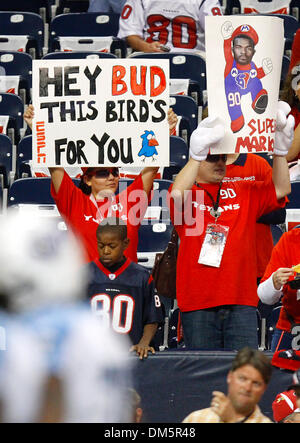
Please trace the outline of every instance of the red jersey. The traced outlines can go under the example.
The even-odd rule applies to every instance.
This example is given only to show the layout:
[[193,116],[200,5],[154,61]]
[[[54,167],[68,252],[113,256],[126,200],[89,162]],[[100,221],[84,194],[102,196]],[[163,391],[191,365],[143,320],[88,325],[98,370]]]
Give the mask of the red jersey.
[[[258,155],[252,154],[242,154],[238,157],[237,161],[232,164],[226,166],[226,176],[223,181],[231,180],[270,181],[272,178],[272,168],[266,160]],[[257,262],[257,278],[262,277],[263,274],[270,259],[273,247],[273,240],[271,230],[269,225],[261,223],[256,223],[256,240]]]
[[[57,194],[52,183],[51,186],[51,193],[61,215],[65,218],[66,222],[81,239],[87,255],[86,259],[89,262],[98,257],[96,231],[99,223],[105,218],[109,216],[119,217],[127,222],[128,237],[130,241],[129,245],[124,254],[133,261],[137,263],[138,230],[148,205],[148,200],[143,190],[143,182],[140,174],[124,191],[114,197],[110,203],[106,201],[98,202],[91,196],[84,194],[73,182],[66,171]],[[135,195],[133,191],[137,191]]]
[[[264,275],[261,281],[268,279],[278,268],[285,267],[289,268],[300,263],[300,228],[295,228],[283,234],[278,242],[273,249],[270,261],[267,267]],[[300,299],[297,301],[297,290],[291,289],[289,285],[287,284],[283,286],[283,296],[282,301],[283,307],[285,307],[296,323],[300,323]],[[284,309],[281,309],[279,318],[277,324],[277,328],[285,331],[289,331],[291,326]]]
[[[200,253],[205,234],[207,224],[214,223],[215,219],[211,216],[212,202],[208,195],[204,191],[204,202],[200,203],[196,193],[201,191],[195,184],[192,188],[193,215],[199,227],[202,223],[204,229],[193,236],[187,235],[192,226],[184,221],[176,226],[180,239],[180,243],[177,264],[177,297],[178,305],[181,311],[190,311],[231,304],[240,305],[257,306],[258,301],[256,277],[256,250],[255,246],[256,230],[256,220],[262,215],[279,208],[284,204],[284,200],[277,201],[274,183],[240,181],[236,182],[225,182],[221,187],[219,209],[221,213],[217,223],[230,228],[221,263],[219,268],[205,265],[198,263]],[[200,184],[203,188],[207,190],[215,200],[219,189],[219,184]],[[174,206],[171,198],[170,205],[171,216],[174,224],[182,214]]]
[[[298,108],[296,107],[292,107],[290,114],[294,116],[295,120],[295,128],[293,129],[296,129],[300,122],[300,112]],[[300,159],[300,152],[297,157],[290,161],[295,161],[299,159]]]

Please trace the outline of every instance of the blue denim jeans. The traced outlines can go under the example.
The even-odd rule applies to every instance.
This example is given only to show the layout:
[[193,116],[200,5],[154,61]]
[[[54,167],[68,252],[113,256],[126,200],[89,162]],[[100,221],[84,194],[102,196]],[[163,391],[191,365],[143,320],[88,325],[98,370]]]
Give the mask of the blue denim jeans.
[[238,350],[246,346],[256,349],[258,348],[257,315],[255,307],[240,305],[227,305],[207,309],[185,312],[181,312],[181,319],[185,346],[189,349],[210,350],[227,350],[229,351]]

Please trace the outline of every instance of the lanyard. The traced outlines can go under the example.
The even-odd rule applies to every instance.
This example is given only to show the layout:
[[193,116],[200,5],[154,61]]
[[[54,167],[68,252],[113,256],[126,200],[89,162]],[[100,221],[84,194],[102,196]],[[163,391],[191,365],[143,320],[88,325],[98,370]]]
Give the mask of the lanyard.
[[212,202],[213,207],[210,212],[210,213],[215,219],[215,223],[221,214],[221,211],[218,210],[219,206],[220,194],[222,185],[222,181],[219,185],[219,188],[216,200],[216,202],[210,192],[208,191],[196,182],[195,181],[195,185],[199,188],[204,190]]
[[[96,216],[98,223],[102,223],[100,222],[103,221],[105,217],[97,203],[96,199],[92,193],[91,192],[89,199],[90,197],[90,199],[96,208]],[[111,200],[109,204],[107,217],[111,217],[112,213],[112,205],[115,201],[115,195],[114,195],[110,198],[109,199]],[[104,207],[106,204],[105,202]]]

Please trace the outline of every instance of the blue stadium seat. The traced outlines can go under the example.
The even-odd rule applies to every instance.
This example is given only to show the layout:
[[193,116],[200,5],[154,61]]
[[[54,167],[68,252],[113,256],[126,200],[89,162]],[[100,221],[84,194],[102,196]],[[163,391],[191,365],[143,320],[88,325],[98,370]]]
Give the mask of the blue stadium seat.
[[290,63],[290,59],[287,55],[283,55],[282,64],[281,75],[280,84],[280,88],[281,90],[283,86],[287,75],[288,73]]
[[13,145],[17,145],[21,137],[21,130],[23,127],[23,121],[24,105],[22,99],[18,96],[14,94],[8,93],[2,93],[0,96],[0,115],[9,115],[9,120],[7,130],[7,134],[10,138]]
[[7,188],[10,184],[11,180],[11,176],[13,172],[13,160],[12,162],[13,154],[13,149],[11,141],[9,137],[4,134],[0,134],[0,178],[1,188]]
[[170,239],[173,228],[173,226],[169,220],[169,223],[163,223],[141,224],[139,231],[138,254],[138,263],[148,268],[148,269],[152,269],[153,267],[156,253],[163,252],[167,245]]
[[227,15],[240,14],[241,10],[241,6],[239,0],[226,0],[225,14]]
[[299,22],[300,16],[300,12],[299,14],[300,6],[299,0],[291,0],[290,7],[290,14],[296,17],[298,20]]
[[164,168],[162,178],[169,180],[174,180],[173,176],[177,174],[183,168],[187,162],[189,156],[188,147],[185,141],[181,137],[175,136],[170,136],[170,166]]
[[76,38],[81,37],[82,39],[86,38],[111,36],[114,37],[112,43],[110,52],[122,57],[125,57],[127,48],[125,42],[117,37],[119,26],[119,15],[112,13],[105,13],[101,14],[95,13],[69,13],[59,15],[53,18],[50,25],[49,38],[49,52],[53,52],[60,49],[59,41],[59,37],[72,37]]
[[278,321],[281,308],[281,303],[280,303],[272,309],[269,316],[267,317],[266,322],[266,336],[267,334],[266,345],[267,349],[271,349],[271,344],[274,331],[276,327],[277,321]]
[[[8,207],[15,205],[24,204],[47,205],[55,205],[54,201],[51,195],[50,190],[51,178],[46,177],[40,178],[36,178],[31,177],[25,178],[18,179],[13,182],[9,188],[8,193],[8,198],[7,203]],[[79,179],[73,179],[73,181],[77,186],[79,183]]]
[[295,34],[299,28],[300,24],[296,17],[292,16],[293,15],[279,14],[271,14],[278,17],[284,20],[284,28],[285,46],[285,50],[289,50],[291,49]]
[[73,59],[92,58],[117,58],[116,54],[93,51],[77,51],[69,52],[55,51],[57,52],[52,52],[45,55],[44,55],[42,59]]
[[182,121],[187,123],[185,127],[184,123],[181,128],[181,122],[179,128],[179,135],[185,140],[187,144],[189,144],[190,136],[193,131],[197,128],[198,122],[198,108],[197,104],[193,98],[189,96],[183,95],[170,95],[170,105],[174,111],[177,115],[182,117]]
[[19,95],[22,99],[23,103],[29,104],[31,98],[32,76],[32,58],[29,54],[15,51],[10,52],[6,51],[0,51],[0,65],[5,71],[5,75],[20,75],[19,88]]
[[178,324],[180,312],[178,308],[175,309],[170,312],[169,322],[168,341],[168,346],[171,350],[178,347]]
[[[31,55],[33,59],[41,58],[43,54],[44,38],[44,22],[41,16],[35,13],[27,12],[18,13],[12,12],[4,12],[0,11],[0,33],[2,37],[8,35],[28,35],[28,42],[26,47],[26,51]],[[1,44],[0,47],[1,50]]]
[[7,11],[14,12],[12,11],[29,12],[39,14],[43,19],[45,23],[49,23],[51,20],[51,4],[49,0],[10,0],[8,1],[2,2],[1,7],[1,11]]
[[50,193],[50,188],[51,178],[22,178],[14,181],[11,185],[8,192],[8,199],[7,203],[8,207],[13,205],[24,204],[48,204],[53,205],[55,204]]
[[292,182],[291,185],[292,190],[290,194],[288,196],[289,201],[286,206],[286,209],[300,209],[300,181],[294,181],[296,182]]
[[195,100],[199,107],[206,104],[206,64],[204,59],[199,54],[174,52],[168,53],[142,53],[138,52],[130,54],[130,57],[139,58],[164,59],[170,60],[170,78],[182,78],[190,80],[189,90],[188,95],[191,95]]
[[273,241],[273,245],[275,246],[277,244],[284,232],[279,225],[270,225]]
[[23,174],[26,174],[26,176],[30,176],[31,174],[30,167],[28,163],[30,159],[31,161],[32,159],[32,135],[28,135],[24,137],[23,137],[18,144],[16,152],[16,177],[19,178],[23,178]]
[[[167,199],[168,190],[173,182],[172,180],[166,179],[154,179],[151,203],[152,206],[158,206],[163,208],[168,208]],[[163,219],[166,220],[166,218]]]
[[89,7],[89,0],[59,0],[56,10],[55,14],[57,15],[67,13],[76,13],[87,12],[87,11]]

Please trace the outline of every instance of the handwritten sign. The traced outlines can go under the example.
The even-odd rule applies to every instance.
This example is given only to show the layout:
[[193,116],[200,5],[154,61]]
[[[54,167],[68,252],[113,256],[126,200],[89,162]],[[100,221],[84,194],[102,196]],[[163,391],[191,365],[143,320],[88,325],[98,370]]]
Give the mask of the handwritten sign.
[[206,55],[208,105],[208,114],[217,116],[224,122],[226,129],[225,136],[221,146],[214,149],[212,153],[221,152],[225,153],[256,152],[273,152],[276,113],[279,93],[282,59],[284,48],[284,34],[283,19],[276,17],[250,15],[252,16],[235,15],[231,16],[205,17]]
[[33,102],[35,113],[33,124],[33,165],[49,167],[122,166],[169,166],[169,130],[167,116],[169,105],[169,60],[159,60],[159,66],[155,60],[79,59],[73,60],[63,59],[59,60],[33,60]]

